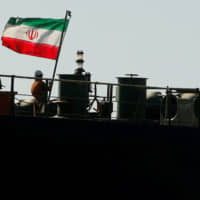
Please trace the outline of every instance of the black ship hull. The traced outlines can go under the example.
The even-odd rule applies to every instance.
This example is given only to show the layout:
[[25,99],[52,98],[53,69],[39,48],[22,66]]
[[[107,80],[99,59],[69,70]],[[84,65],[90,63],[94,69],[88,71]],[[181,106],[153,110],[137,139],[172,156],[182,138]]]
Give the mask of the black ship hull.
[[131,199],[139,194],[143,197],[158,196],[162,193],[161,199],[168,198],[175,195],[189,195],[190,197],[198,192],[198,180],[200,176],[199,168],[200,140],[200,132],[198,128],[192,128],[161,126],[157,124],[148,122],[142,124],[134,122],[128,121],[98,120],[87,120],[48,118],[19,117],[10,116],[0,116],[2,127],[9,134],[14,134],[14,143],[17,145],[28,144],[32,144],[36,145],[41,144],[65,144],[60,153],[54,157],[58,156],[63,161],[58,161],[63,164],[67,161],[66,169],[69,173],[67,178],[74,181],[74,177],[79,183],[75,184],[76,191],[81,190],[85,191],[89,187],[95,194],[99,193],[103,194],[108,192],[111,194],[123,194],[124,199]]

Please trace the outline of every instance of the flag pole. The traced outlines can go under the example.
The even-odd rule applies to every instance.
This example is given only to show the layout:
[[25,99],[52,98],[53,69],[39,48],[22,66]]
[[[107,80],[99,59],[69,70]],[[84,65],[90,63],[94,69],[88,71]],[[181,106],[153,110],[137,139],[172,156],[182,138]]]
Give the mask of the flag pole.
[[[62,32],[59,46],[58,53],[55,64],[53,74],[51,81],[51,86],[48,97],[47,102],[49,102],[51,95],[52,90],[55,77],[55,75],[56,71],[59,58],[62,45],[63,41],[64,33],[65,29],[65,25],[68,18],[70,22],[71,16],[71,11],[66,10],[66,16],[65,14],[64,24]],[[66,30],[67,32],[68,24],[67,26]],[[69,22],[68,23],[69,25]]]

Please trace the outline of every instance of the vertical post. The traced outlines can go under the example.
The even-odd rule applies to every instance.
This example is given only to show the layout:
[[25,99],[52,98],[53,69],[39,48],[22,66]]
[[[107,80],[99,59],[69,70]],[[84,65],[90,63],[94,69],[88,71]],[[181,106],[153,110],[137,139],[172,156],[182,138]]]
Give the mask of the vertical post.
[[172,102],[173,104],[171,96],[172,95],[172,91],[170,89],[168,92],[168,125],[171,126],[171,117],[172,119],[171,113],[172,111],[171,110],[173,107]]
[[[71,11],[68,11],[67,9],[66,13],[64,23],[62,32],[60,41],[58,53],[57,58],[56,60],[54,69],[51,83],[52,83],[49,93],[47,102],[48,101],[49,102],[51,95],[52,90],[55,77],[55,75],[56,71],[59,58],[62,45],[65,28],[65,25],[68,18],[70,21],[71,15]],[[69,22],[68,23],[69,25]]]
[[49,88],[48,83],[48,79],[44,80],[46,81],[46,88],[45,97],[44,108],[45,116],[48,117],[49,111],[47,99],[48,91],[48,86]]
[[[197,93],[198,95],[197,100],[198,98],[198,106],[199,104],[198,108],[200,105],[200,93],[199,89],[197,89]],[[200,128],[200,116],[198,114],[198,128]],[[199,112],[199,114],[200,114],[200,113]]]
[[166,96],[165,109],[165,113],[164,120],[165,122],[168,117],[168,99],[169,89],[167,85]]
[[14,83],[15,77],[13,74],[11,77],[11,86],[10,101],[10,115],[12,115],[13,116],[15,112],[14,101],[14,94],[15,96],[14,91]]
[[96,101],[97,97],[97,86],[95,82],[94,89],[94,93],[95,97],[94,97]]
[[111,113],[112,115],[113,109],[113,104],[112,100],[113,94],[113,85],[111,84],[108,85],[109,90],[108,105],[108,114],[107,112],[108,115],[107,116],[110,120],[112,118]]
[[107,101],[110,103],[112,103],[113,87],[113,85],[109,84],[107,86]]
[[171,118],[170,114],[171,116],[170,112],[171,104],[171,100],[169,99],[172,99],[168,97],[171,95],[171,90],[170,92],[169,87],[167,87],[166,103],[165,110],[165,117],[168,123],[168,126],[171,126]]
[[97,84],[95,82],[94,87],[94,97],[93,102],[96,101],[97,103],[97,109],[98,111],[99,103],[97,97]]
[[108,84],[107,87],[107,101],[109,101],[110,97],[110,84]]
[[113,90],[113,85],[110,85],[110,103],[112,103]]

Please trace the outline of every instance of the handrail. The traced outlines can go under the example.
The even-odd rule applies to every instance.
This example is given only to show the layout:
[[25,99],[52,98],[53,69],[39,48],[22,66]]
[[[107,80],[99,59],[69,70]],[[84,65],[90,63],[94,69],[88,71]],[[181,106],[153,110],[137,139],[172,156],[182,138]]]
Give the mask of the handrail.
[[[167,90],[168,89],[172,91],[174,90],[178,92],[184,93],[199,93],[200,89],[200,88],[180,88],[174,87],[176,88],[165,86],[167,87],[150,86],[146,86],[134,84],[124,84],[114,83],[106,82],[90,81],[74,80],[58,79],[54,79],[54,81],[63,82],[77,83],[86,84],[103,85],[121,86],[131,87],[135,87],[149,89]],[[25,79],[30,79],[34,80],[36,78],[34,77],[26,76],[12,75],[8,75],[0,74],[0,77],[4,77],[11,78],[11,77]],[[41,78],[41,80],[51,80],[51,78]]]
[[[166,96],[165,109],[165,116],[164,116],[169,126],[171,124],[171,120],[168,116],[168,99],[170,94],[175,94],[177,97],[177,92],[178,94],[185,93],[193,93],[200,94],[200,89],[198,88],[188,88],[166,87],[149,86],[133,84],[129,84],[102,82],[93,81],[79,80],[54,79],[54,81],[60,82],[73,83],[92,85],[95,87],[92,93],[90,93],[88,97],[89,99],[89,108],[93,109],[93,103],[95,103],[99,104],[102,97],[102,101],[116,105],[119,101],[116,97],[117,97],[117,95],[113,95],[113,87],[127,87],[142,88],[148,90],[164,90],[167,92],[162,94],[162,99],[165,95]],[[11,101],[13,105],[11,105],[11,114],[13,114],[15,109],[13,106],[14,104],[15,91],[14,89],[15,79],[26,79],[33,80],[36,78],[34,77],[26,76],[12,75],[0,74],[0,77],[6,78],[10,78],[11,82],[10,87],[10,95]],[[105,94],[105,96],[101,96],[97,94],[97,86],[104,86],[106,85],[107,87],[107,98]],[[138,106],[142,103],[140,102],[133,102],[122,100],[121,99],[120,102],[128,105],[134,104]],[[71,97],[66,97],[70,100],[77,99],[81,100],[84,99],[80,97],[74,98],[76,97],[69,98]],[[18,96],[27,96],[31,97],[33,95],[23,94],[17,93]],[[41,78],[41,80],[45,80],[47,81],[52,79],[48,78]],[[51,98],[59,99],[58,95],[57,97],[53,97]],[[145,105],[148,105],[147,101]],[[112,114],[115,110],[113,109]],[[199,121],[199,125],[200,127],[200,123]],[[63,95],[62,98],[64,98]],[[137,106],[136,109],[137,111]]]

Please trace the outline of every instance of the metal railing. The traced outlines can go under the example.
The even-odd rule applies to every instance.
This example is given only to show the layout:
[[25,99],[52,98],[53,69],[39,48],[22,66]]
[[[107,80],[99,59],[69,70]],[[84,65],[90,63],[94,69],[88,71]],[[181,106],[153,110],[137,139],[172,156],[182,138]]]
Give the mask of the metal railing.
[[[72,113],[74,112],[65,113],[64,117],[79,116],[83,115],[87,118],[95,118],[118,119],[137,120],[137,113],[141,111],[140,106],[145,106],[145,112],[150,112],[149,116],[145,116],[143,120],[150,120],[157,121],[162,124],[170,126],[179,124],[184,126],[185,122],[183,117],[179,119],[183,122],[178,121],[175,117],[178,113],[180,117],[181,116],[179,108],[179,105],[173,105],[173,103],[177,104],[177,102],[173,102],[172,96],[180,100],[181,94],[187,93],[191,93],[196,94],[198,99],[200,98],[200,92],[199,88],[176,88],[162,87],[148,86],[127,84],[123,84],[103,82],[99,82],[76,80],[72,80],[54,79],[55,82],[62,82],[71,83],[91,85],[92,90],[89,94],[88,99],[88,104],[85,113]],[[128,87],[141,88],[146,90],[144,91],[162,91],[161,96],[161,101],[157,103],[153,102],[149,103],[147,97],[144,105],[139,100],[134,102],[124,100],[119,102],[119,99],[117,97],[116,90],[120,87]],[[10,79],[10,88],[9,92],[10,98],[10,102],[9,115],[18,115],[16,107],[22,103],[27,103],[24,98],[34,99],[30,93],[21,93],[15,90],[16,80],[21,79],[32,80],[36,79],[34,77],[11,75],[6,75],[0,74],[0,78]],[[119,108],[119,103],[123,105],[130,106],[130,109],[133,109],[134,114],[126,118],[121,118],[118,116]],[[49,103],[54,103],[54,108],[56,111],[55,115],[57,115],[58,101],[61,99],[60,96],[51,96],[50,102],[46,102],[45,107],[51,104]],[[200,110],[198,111],[200,103],[197,106],[197,111],[195,111],[196,118],[193,117],[196,124],[195,126],[198,127],[200,126]],[[66,97],[70,102],[76,101],[83,102],[86,100],[78,96],[70,98],[71,97]],[[48,108],[42,116],[47,117],[54,115]],[[108,108],[107,112],[109,112],[105,116],[101,113],[103,106]],[[151,118],[151,114],[155,111],[160,116]],[[24,115],[28,115],[32,116],[34,113],[28,111],[24,111]],[[173,106],[175,106],[178,111],[173,111],[177,114],[173,115],[171,112],[175,109]],[[46,83],[52,79],[46,78],[41,79],[46,82]],[[105,93],[103,96],[99,93],[103,91]],[[189,105],[189,101],[184,103]],[[192,120],[190,124],[195,124]],[[0,90],[1,93],[5,90]],[[99,87],[105,87],[103,89]],[[66,98],[62,96],[62,99]]]

